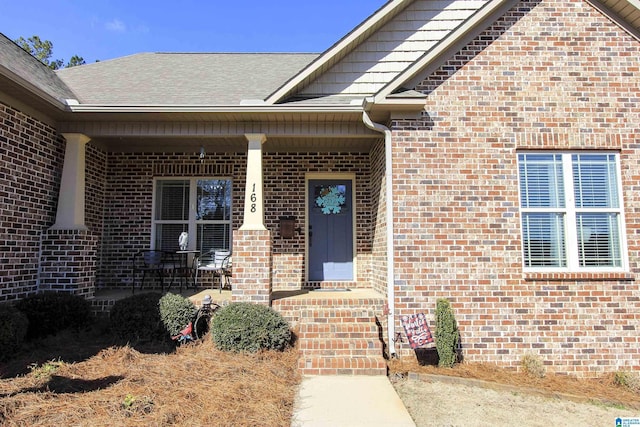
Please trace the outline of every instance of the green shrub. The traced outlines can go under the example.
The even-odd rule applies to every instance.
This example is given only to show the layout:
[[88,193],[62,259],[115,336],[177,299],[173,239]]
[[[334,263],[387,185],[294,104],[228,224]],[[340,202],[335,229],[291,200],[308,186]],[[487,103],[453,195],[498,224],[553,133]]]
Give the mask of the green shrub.
[[116,301],[110,312],[110,328],[116,337],[130,341],[152,341],[162,339],[166,336],[160,317],[158,304],[162,295],[159,293],[141,293]]
[[521,365],[524,373],[530,376],[538,378],[544,378],[546,375],[546,369],[544,365],[542,360],[536,355],[532,354],[525,354],[521,360]]
[[12,305],[3,303],[0,307],[0,361],[5,361],[19,350],[26,336],[28,327],[28,320],[27,316]]
[[448,300],[444,299],[438,299],[436,310],[436,330],[435,334],[436,348],[438,353],[439,361],[438,365],[442,367],[452,367],[458,359],[458,353],[457,353],[460,336],[454,314],[451,306]]
[[291,332],[288,324],[280,314],[269,307],[262,305],[244,302],[230,304],[220,309],[212,320],[210,332],[217,348],[226,351],[255,353],[261,350],[284,350],[291,342]]
[[162,321],[167,332],[172,336],[177,335],[188,323],[193,321],[197,312],[196,306],[187,298],[172,293],[168,293],[159,300],[159,310],[161,321]]
[[39,338],[55,334],[63,330],[72,328],[78,330],[86,327],[90,324],[91,316],[91,310],[90,303],[81,296],[75,295],[68,293],[59,293],[47,292],[29,296],[17,303],[16,307],[26,315],[29,321],[29,326],[27,332],[27,339]]

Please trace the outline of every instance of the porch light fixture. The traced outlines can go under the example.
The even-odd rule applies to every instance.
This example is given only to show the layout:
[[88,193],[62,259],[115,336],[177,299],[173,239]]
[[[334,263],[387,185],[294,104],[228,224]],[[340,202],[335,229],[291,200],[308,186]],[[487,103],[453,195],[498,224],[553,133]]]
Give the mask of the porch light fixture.
[[201,146],[200,151],[199,158],[201,162],[203,162],[206,154],[204,147],[205,146]]

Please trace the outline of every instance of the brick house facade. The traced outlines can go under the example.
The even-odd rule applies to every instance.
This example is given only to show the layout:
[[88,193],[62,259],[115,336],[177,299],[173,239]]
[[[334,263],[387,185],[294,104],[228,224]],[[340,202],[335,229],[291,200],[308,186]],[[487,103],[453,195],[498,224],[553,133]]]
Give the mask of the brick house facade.
[[[57,111],[31,102],[24,89],[11,91],[0,85],[1,194],[4,200],[1,231],[4,237],[1,301],[9,302],[41,290],[71,291],[91,298],[97,288],[130,287],[130,259],[135,252],[153,245],[154,178],[224,176],[232,181],[233,208],[234,299],[268,303],[272,292],[327,287],[368,288],[387,299],[389,315],[380,312],[386,344],[403,357],[411,353],[407,344],[396,340],[402,315],[425,312],[433,324],[437,298],[450,299],[461,331],[464,359],[516,367],[527,352],[539,355],[556,371],[584,377],[622,369],[639,369],[640,291],[637,286],[640,215],[636,192],[640,175],[637,144],[640,133],[640,41],[632,17],[615,12],[614,2],[592,3],[581,0],[543,0],[512,2],[502,0],[438,2],[392,0],[332,48],[264,93],[264,103],[185,111],[127,110],[112,102],[67,103]],[[525,153],[612,153],[619,161],[623,229],[621,268],[525,268],[518,155]],[[354,184],[353,279],[345,281],[315,281],[308,278],[308,179],[315,177],[349,177]],[[65,160],[65,134],[87,134],[84,167],[85,192],[84,226],[76,229],[53,229]],[[246,227],[249,174],[254,173],[244,135],[264,134],[266,141],[260,149],[263,215],[259,227]],[[390,34],[404,34],[387,48],[400,59],[384,65],[397,70],[386,77],[371,77],[388,56],[376,55],[372,66],[355,77],[347,72],[368,59],[367,51]],[[93,99],[83,80],[97,67],[128,66],[117,62],[58,72],[71,97]],[[439,42],[410,52],[402,43],[437,26]],[[298,229],[290,239],[280,235],[279,222],[283,216],[294,217]],[[204,161],[198,155],[199,145],[208,144]],[[363,113],[380,125],[372,127],[362,120]],[[354,83],[368,81],[365,90]]]
[[[460,325],[465,354],[470,360],[516,364],[525,352],[542,355],[561,371],[581,375],[623,366],[637,366],[639,342],[640,293],[635,280],[638,266],[637,213],[634,194],[638,184],[638,117],[640,43],[585,2],[522,2],[518,4],[417,86],[427,97],[425,112],[420,119],[393,121],[396,178],[395,187],[415,190],[414,198],[399,197],[396,206],[396,250],[418,254],[416,262],[399,260],[398,281],[408,284],[398,294],[398,311],[410,311],[423,306],[434,306],[437,297],[450,298]],[[528,150],[608,150],[620,152],[630,270],[618,273],[524,273],[519,208],[517,153]],[[413,228],[410,218],[421,218],[419,231]]]

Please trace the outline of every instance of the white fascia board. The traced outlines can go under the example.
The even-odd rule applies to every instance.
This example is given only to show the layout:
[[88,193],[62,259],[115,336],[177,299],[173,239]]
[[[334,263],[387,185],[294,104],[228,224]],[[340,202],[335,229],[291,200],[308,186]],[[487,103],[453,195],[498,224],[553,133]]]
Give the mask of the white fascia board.
[[75,113],[289,113],[296,112],[319,113],[346,112],[362,112],[362,105],[328,105],[324,106],[312,105],[307,106],[301,105],[292,106],[282,105],[270,105],[258,106],[254,105],[242,106],[236,105],[222,106],[190,105],[186,106],[172,105],[108,105],[86,104],[81,104],[77,105],[69,105],[68,108]]
[[390,0],[371,16],[328,49],[309,65],[273,93],[266,98],[265,102],[269,104],[274,104],[286,96],[291,92],[307,78],[321,69],[335,57],[345,50],[349,49],[352,44],[363,34],[373,27],[390,14],[394,14],[403,9],[408,4],[415,0]]
[[474,14],[470,16],[467,20],[448,36],[435,45],[420,58],[381,89],[374,97],[374,103],[385,103],[388,96],[401,87],[408,81],[412,79],[433,61],[461,40],[478,25],[495,13],[500,11],[506,4],[509,7],[517,2],[514,0],[492,0],[486,4]]

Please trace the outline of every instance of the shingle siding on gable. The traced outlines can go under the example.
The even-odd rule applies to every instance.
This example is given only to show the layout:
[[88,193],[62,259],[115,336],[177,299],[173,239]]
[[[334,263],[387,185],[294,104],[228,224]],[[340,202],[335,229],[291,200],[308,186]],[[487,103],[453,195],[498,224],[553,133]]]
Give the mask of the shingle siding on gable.
[[[393,121],[396,254],[414,253],[414,257],[396,255],[397,311],[398,316],[425,310],[433,318],[437,298],[450,298],[461,330],[464,357],[466,361],[495,363],[516,368],[525,353],[537,353],[553,370],[585,377],[619,369],[637,369],[637,352],[640,345],[640,290],[634,278],[639,272],[640,220],[638,189],[640,185],[639,121],[640,95],[640,43],[582,0],[548,1],[523,1],[420,84],[417,89],[428,95],[423,119]],[[620,151],[630,272],[618,274],[531,274],[523,273],[517,173],[517,151],[521,149],[599,149]]]
[[427,51],[487,2],[485,0],[429,1],[422,0],[414,2],[330,70],[307,87],[302,93],[308,95],[329,95],[333,94],[368,95],[375,93],[398,74]]

